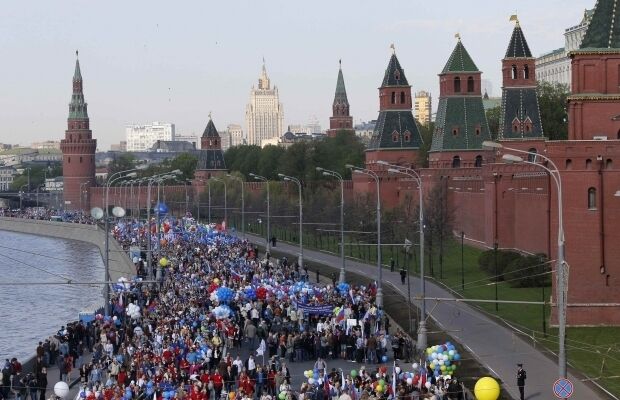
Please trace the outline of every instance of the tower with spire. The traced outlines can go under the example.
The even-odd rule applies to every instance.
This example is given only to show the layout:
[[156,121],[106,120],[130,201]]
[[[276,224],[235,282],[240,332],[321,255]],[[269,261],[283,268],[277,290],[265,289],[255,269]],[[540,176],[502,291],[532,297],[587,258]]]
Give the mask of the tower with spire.
[[245,119],[248,144],[261,146],[263,140],[279,137],[283,134],[283,107],[279,100],[279,92],[276,86],[271,86],[270,78],[267,74],[264,58],[263,60],[262,70],[258,80],[258,87],[252,87],[250,94],[250,100],[246,107]]
[[543,140],[543,129],[540,115],[538,99],[536,91],[535,58],[533,58],[516,14],[510,18],[515,24],[505,57],[502,61],[502,70],[503,80],[500,122],[498,135],[500,140],[510,140],[521,141],[531,139]]
[[336,89],[332,109],[333,114],[330,118],[330,128],[327,132],[329,137],[335,137],[338,132],[342,131],[353,134],[356,132],[353,129],[353,120],[350,114],[350,108],[347,96],[341,65],[341,61],[338,74]]
[[95,156],[97,141],[92,138],[92,131],[90,130],[88,112],[83,92],[83,82],[77,50],[73,82],[73,91],[70,104],[65,136],[60,145],[63,156],[63,193],[65,208],[75,210],[81,209],[90,210],[90,188],[95,185]]
[[225,173],[226,169],[221,143],[221,138],[215,126],[211,117],[211,113],[209,113],[209,120],[201,138],[201,150],[197,151],[198,160],[194,176],[198,180],[194,182],[201,186],[205,184],[199,180],[207,180],[212,176]]
[[620,139],[620,2],[616,0],[598,0],[580,48],[570,53],[572,73],[572,92],[568,99],[569,125],[569,139],[576,140],[591,140],[597,138]]
[[440,81],[440,93],[439,102],[429,159],[430,166],[443,168],[474,167],[481,166],[485,157],[482,148],[482,142],[491,138],[481,96],[481,72],[474,62],[461,41],[460,35],[456,33],[457,43],[444,68],[439,75]]
[[395,48],[392,44],[392,53],[379,91],[380,109],[377,121],[366,155],[366,163],[369,168],[373,168],[373,164],[378,160],[382,160],[412,166],[416,166],[418,151],[423,143],[416,121],[412,113],[412,100],[411,87],[395,53]]

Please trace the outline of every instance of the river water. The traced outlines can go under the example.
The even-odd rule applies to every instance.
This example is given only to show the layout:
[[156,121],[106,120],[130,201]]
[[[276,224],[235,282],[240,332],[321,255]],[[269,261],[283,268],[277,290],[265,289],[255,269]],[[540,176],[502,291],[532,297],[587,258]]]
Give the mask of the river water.
[[[0,360],[16,357],[22,362],[34,355],[37,344],[55,332],[68,321],[77,320],[79,312],[103,304],[102,285],[50,285],[41,283],[62,282],[71,279],[76,282],[101,282],[104,277],[104,264],[97,248],[87,243],[4,231],[0,231]],[[16,285],[5,285],[13,282]]]

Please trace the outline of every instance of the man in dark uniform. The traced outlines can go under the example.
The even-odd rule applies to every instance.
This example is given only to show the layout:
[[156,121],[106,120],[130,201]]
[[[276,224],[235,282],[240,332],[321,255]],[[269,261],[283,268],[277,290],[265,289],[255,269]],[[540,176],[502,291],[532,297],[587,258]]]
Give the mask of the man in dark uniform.
[[517,376],[517,383],[519,390],[520,396],[520,400],[524,400],[524,391],[525,381],[527,377],[526,372],[523,368],[523,364],[517,364],[518,368],[516,376]]
[[403,284],[404,286],[406,277],[407,272],[404,268],[404,267],[400,269],[401,284]]

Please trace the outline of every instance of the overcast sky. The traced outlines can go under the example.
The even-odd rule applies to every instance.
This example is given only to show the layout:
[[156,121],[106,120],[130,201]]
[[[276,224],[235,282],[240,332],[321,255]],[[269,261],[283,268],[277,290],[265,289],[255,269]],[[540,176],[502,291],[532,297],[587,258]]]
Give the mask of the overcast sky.
[[501,78],[500,59],[504,56],[513,26],[508,20],[511,13],[517,12],[532,52],[537,55],[563,46],[563,30],[580,22],[584,9],[593,7],[595,0],[467,0],[400,1],[382,0],[282,0],[196,0],[192,1],[124,0],[92,1],[4,0],[0,9],[0,52],[3,61],[0,67],[0,142],[27,144],[33,141],[63,138],[66,126],[76,48],[79,52],[92,130],[101,151],[125,138],[125,124],[164,121],[175,122],[178,134],[202,134],[211,110],[217,129],[223,131],[230,122],[244,125],[244,114],[251,86],[256,83],[264,56],[272,83],[278,86],[285,113],[285,124],[306,123],[313,115],[327,129],[340,58],[342,65],[354,123],[377,118],[378,91],[390,54],[389,45],[394,42],[397,54],[414,91],[429,90],[436,99],[438,92],[438,76],[455,44],[454,34],[459,31],[464,44],[483,73],[483,79],[490,80],[494,88],[493,95],[500,96]]

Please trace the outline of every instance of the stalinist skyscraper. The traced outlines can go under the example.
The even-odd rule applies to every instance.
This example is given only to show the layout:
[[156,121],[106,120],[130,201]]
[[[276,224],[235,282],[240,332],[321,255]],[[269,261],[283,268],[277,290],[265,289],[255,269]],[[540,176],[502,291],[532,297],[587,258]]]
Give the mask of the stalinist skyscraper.
[[252,87],[250,94],[250,100],[246,108],[246,115],[245,119],[248,144],[261,146],[261,140],[282,136],[283,132],[283,108],[279,100],[278,88],[275,85],[272,90],[263,59],[262,73],[258,81],[258,88]]

